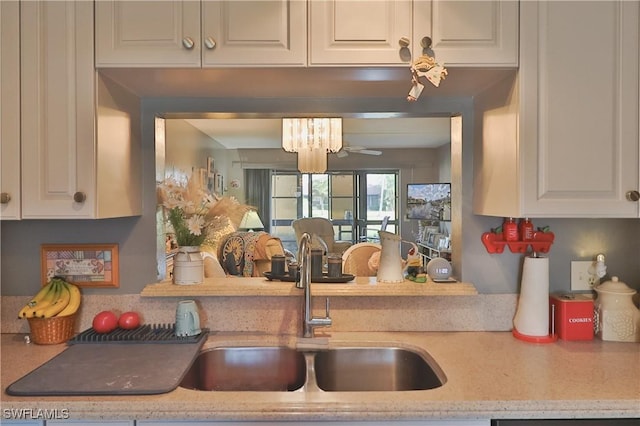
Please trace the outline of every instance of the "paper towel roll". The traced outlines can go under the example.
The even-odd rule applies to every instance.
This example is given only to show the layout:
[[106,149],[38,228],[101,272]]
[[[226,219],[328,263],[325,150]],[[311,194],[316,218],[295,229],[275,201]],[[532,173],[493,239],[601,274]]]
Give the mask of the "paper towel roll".
[[548,258],[538,257],[527,257],[524,262],[523,269],[521,287],[517,310],[513,321],[515,329],[521,334],[531,336],[549,336],[549,267]]

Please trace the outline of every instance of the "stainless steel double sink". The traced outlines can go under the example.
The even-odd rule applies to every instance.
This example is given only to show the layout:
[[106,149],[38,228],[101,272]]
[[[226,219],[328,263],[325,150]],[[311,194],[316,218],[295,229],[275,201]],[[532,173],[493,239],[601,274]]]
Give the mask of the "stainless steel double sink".
[[317,350],[305,350],[282,346],[248,346],[244,347],[217,347],[205,350],[200,353],[180,384],[183,388],[206,391],[347,391],[415,391],[432,389],[442,386],[446,381],[446,376],[437,364],[426,352],[394,346],[352,347],[348,346]]

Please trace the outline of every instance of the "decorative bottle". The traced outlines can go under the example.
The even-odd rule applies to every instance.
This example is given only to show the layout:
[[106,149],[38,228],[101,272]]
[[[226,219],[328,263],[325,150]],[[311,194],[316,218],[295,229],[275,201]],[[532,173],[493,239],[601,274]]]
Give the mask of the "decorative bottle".
[[533,236],[534,230],[533,224],[530,220],[529,218],[525,218],[520,221],[519,226],[520,230],[519,228],[520,237],[522,241],[529,241],[533,240]]
[[506,218],[503,224],[503,230],[504,240],[509,242],[518,241],[519,237],[518,230],[518,226],[513,218]]

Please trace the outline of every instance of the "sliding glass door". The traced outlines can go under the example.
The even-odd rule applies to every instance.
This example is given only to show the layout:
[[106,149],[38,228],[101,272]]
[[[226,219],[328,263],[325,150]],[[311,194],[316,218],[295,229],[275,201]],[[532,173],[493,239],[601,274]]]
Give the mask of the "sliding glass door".
[[332,172],[321,174],[302,174],[291,171],[273,171],[271,181],[272,188],[271,215],[271,233],[280,238],[287,249],[295,252],[295,235],[291,226],[293,220],[303,217],[322,217],[331,220],[334,225],[336,239],[354,242],[362,241],[364,237],[376,237],[385,217],[388,217],[387,231],[395,232],[398,221],[398,171],[352,171]]

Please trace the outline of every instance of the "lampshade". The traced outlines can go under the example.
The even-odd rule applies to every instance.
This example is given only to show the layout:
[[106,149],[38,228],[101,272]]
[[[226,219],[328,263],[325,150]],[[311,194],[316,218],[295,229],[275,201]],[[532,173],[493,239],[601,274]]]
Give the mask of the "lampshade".
[[264,226],[259,216],[255,210],[250,210],[244,215],[238,229],[242,231],[257,230],[263,230]]
[[327,167],[327,152],[338,152],[342,147],[342,118],[283,118],[282,123],[282,145],[285,152],[298,152],[298,168],[301,173],[322,173],[326,171]]

